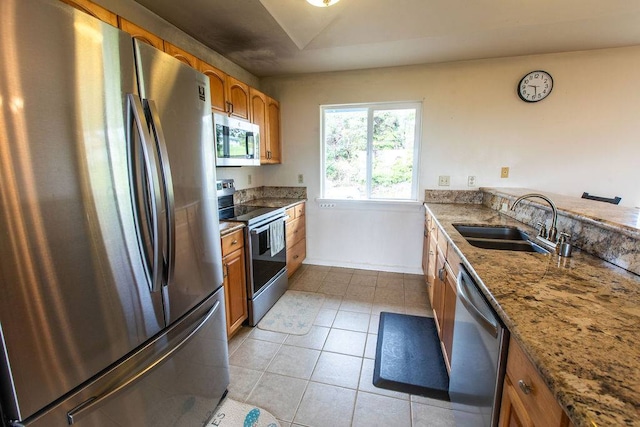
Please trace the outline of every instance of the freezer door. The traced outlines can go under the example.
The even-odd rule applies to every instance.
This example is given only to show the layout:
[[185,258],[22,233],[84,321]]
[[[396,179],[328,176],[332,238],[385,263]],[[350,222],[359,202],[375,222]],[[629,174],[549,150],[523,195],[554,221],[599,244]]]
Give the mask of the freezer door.
[[131,37],[56,0],[1,0],[0,16],[6,17],[0,32],[0,373],[2,406],[6,417],[13,419],[26,418],[86,381],[158,333],[164,325],[161,292],[151,293],[136,234],[131,195],[125,130],[129,105],[124,94],[136,91]]
[[17,425],[32,427],[61,427],[70,425],[82,427],[123,427],[204,426],[213,414],[229,383],[229,374],[223,287],[162,334],[124,361],[88,385],[37,417]]
[[134,40],[140,94],[143,100],[152,131],[157,141],[164,184],[163,201],[167,215],[167,242],[163,251],[166,268],[165,282],[163,288],[166,322],[170,324],[220,286],[223,280],[215,182],[215,167],[209,85],[207,77],[163,52]]

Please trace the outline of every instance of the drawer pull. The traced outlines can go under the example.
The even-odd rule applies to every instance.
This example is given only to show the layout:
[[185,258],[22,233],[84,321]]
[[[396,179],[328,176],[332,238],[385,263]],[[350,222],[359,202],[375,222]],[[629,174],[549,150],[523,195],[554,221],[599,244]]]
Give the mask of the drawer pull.
[[530,386],[526,384],[527,383],[523,380],[519,380],[518,383],[518,385],[522,392],[526,395],[530,394],[532,390]]
[[239,240],[235,239],[231,242],[231,245],[234,245],[238,243],[238,241]]
[[299,258],[299,255],[295,255],[293,258],[294,260]]

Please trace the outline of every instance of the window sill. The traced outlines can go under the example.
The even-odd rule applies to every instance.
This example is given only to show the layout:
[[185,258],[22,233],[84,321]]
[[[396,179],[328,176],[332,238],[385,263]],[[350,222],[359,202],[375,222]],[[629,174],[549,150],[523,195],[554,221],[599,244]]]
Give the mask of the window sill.
[[338,199],[316,198],[315,201],[319,209],[354,209],[377,210],[384,210],[407,211],[417,210],[422,208],[424,202],[413,200],[384,200],[386,199],[374,200],[346,199]]

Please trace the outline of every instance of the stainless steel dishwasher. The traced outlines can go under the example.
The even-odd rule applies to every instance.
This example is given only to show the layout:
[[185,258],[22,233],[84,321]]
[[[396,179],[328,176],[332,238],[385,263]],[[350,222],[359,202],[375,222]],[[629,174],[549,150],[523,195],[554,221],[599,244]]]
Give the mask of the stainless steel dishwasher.
[[484,426],[497,426],[498,422],[503,379],[506,366],[506,354],[508,343],[508,332],[462,264],[457,279],[457,296],[454,328],[449,392],[457,426],[479,427]]

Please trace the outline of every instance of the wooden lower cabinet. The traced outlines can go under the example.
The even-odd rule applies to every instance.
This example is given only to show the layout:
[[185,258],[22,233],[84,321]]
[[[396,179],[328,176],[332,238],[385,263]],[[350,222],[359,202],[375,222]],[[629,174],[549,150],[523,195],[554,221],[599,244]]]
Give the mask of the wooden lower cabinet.
[[248,317],[248,307],[246,281],[245,254],[243,235],[243,230],[239,230],[222,238],[223,270],[225,297],[225,304],[227,323],[227,331],[228,337],[231,337],[241,326]]
[[300,266],[306,257],[306,226],[305,203],[301,203],[285,210],[288,217],[286,224],[286,241],[287,259],[286,261],[288,277],[291,277]]
[[510,340],[507,361],[507,371],[505,377],[500,412],[499,427],[563,427],[572,426],[572,424],[538,373],[534,366],[528,359],[516,341],[512,337]]
[[[423,251],[423,256],[428,259],[423,261],[426,269],[425,275],[429,290],[429,295],[434,314],[434,318],[439,336],[443,355],[447,369],[450,371],[451,365],[455,310],[457,294],[456,289],[456,275],[459,268],[457,264],[450,266],[447,257],[447,251],[448,245],[446,241],[442,242],[438,240],[439,231],[432,228],[427,231],[424,244],[429,248]],[[459,258],[455,258],[454,263],[459,262]],[[429,220],[425,226],[429,228]]]

